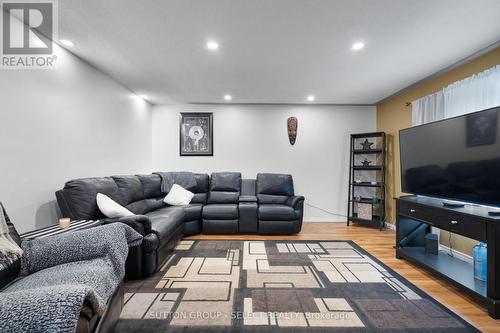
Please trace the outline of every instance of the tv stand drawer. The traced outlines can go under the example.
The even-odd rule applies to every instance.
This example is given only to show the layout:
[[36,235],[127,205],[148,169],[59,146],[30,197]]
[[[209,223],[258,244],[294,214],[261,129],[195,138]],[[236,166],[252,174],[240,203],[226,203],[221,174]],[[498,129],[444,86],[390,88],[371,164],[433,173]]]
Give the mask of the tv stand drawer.
[[435,227],[477,240],[486,242],[486,222],[462,213],[451,211],[453,210],[420,205],[409,202],[400,201],[398,207],[398,214],[422,221]]
[[435,208],[424,206],[419,205],[408,202],[400,201],[398,207],[398,214],[405,215],[405,216],[420,220],[429,223],[433,218],[436,212]]
[[449,213],[442,213],[437,215],[434,219],[435,226],[441,229],[453,232],[454,233],[477,240],[481,241],[486,242],[486,223],[482,221],[469,217],[463,214]]

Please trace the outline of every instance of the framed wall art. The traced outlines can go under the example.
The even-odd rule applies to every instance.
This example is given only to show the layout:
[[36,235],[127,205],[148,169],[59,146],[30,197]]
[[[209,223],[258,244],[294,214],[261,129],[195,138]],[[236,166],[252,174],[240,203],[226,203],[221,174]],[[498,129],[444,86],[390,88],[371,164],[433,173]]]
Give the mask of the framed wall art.
[[213,156],[213,113],[181,113],[180,122],[180,156]]

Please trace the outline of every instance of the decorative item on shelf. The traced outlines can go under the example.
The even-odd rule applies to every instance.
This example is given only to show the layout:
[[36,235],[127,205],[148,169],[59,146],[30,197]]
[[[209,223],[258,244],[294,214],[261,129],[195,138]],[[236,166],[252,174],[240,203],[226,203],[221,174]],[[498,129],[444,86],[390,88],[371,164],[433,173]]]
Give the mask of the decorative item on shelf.
[[60,218],[59,221],[59,226],[61,229],[65,229],[69,228],[71,223],[71,219],[69,218]]
[[380,200],[375,196],[373,196],[371,200],[372,202],[372,204],[378,204]]
[[213,156],[213,117],[212,113],[181,113],[180,124],[180,156]]
[[298,119],[295,117],[289,117],[287,121],[287,125],[289,141],[291,145],[294,145],[296,141],[298,125]]
[[354,183],[363,183],[363,178],[360,176],[355,176],[354,179]]
[[370,147],[375,143],[368,141],[368,139],[365,139],[365,141],[359,144],[361,145],[363,150],[369,150],[373,149]]
[[473,254],[474,278],[482,281],[487,281],[487,244],[482,242],[481,241],[478,245],[473,248]]
[[366,157],[365,159],[362,163],[363,166],[366,167],[371,166],[369,165],[373,162],[369,161]]
[[377,185],[378,184],[377,181],[371,181],[370,184],[373,185]]
[[425,237],[425,252],[429,254],[438,255],[438,246],[439,244],[438,239],[438,235],[437,235],[433,233],[428,233]]
[[360,202],[362,199],[363,198],[359,195],[357,195],[356,194],[355,199],[356,202]]
[[373,208],[371,204],[361,203],[359,203],[357,204],[358,218],[368,220],[372,220],[373,212]]

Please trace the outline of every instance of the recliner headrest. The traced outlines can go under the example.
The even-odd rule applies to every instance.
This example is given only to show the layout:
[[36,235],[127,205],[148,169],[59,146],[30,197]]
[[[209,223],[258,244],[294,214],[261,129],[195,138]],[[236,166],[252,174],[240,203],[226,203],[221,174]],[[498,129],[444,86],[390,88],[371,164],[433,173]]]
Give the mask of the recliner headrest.
[[285,174],[259,173],[257,176],[256,183],[257,193],[260,194],[276,195],[293,196],[294,194],[294,187],[292,175]]
[[144,199],[144,196],[142,184],[140,180],[137,176],[131,175],[124,175],[120,176],[111,176],[117,185],[120,190],[121,195],[126,205],[130,204],[130,203]]
[[217,173],[212,173],[210,181],[210,191],[233,192],[240,192],[241,188],[241,173],[237,172],[219,172]]

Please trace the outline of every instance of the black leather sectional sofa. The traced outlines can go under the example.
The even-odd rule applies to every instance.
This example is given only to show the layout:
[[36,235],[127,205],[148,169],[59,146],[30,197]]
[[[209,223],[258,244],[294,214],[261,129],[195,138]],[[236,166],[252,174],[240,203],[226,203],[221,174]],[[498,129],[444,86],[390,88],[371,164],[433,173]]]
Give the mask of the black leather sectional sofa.
[[[242,179],[239,172],[221,172],[210,174],[193,174],[197,184],[187,189],[195,194],[191,202],[188,206],[169,206],[162,202],[167,193],[162,192],[162,173],[77,179],[67,182],[62,190],[56,192],[57,200],[63,216],[76,220],[87,219],[101,219],[105,223],[122,222],[132,227],[144,236],[142,245],[131,249],[126,265],[127,274],[126,278],[137,278],[149,276],[159,268],[180,239],[184,236],[200,233],[217,234],[251,233],[268,234],[292,234],[300,232],[302,226],[304,197],[295,196],[292,175],[260,173],[255,179]],[[120,218],[106,218],[100,211],[96,202],[97,193],[105,194],[137,215]]]

